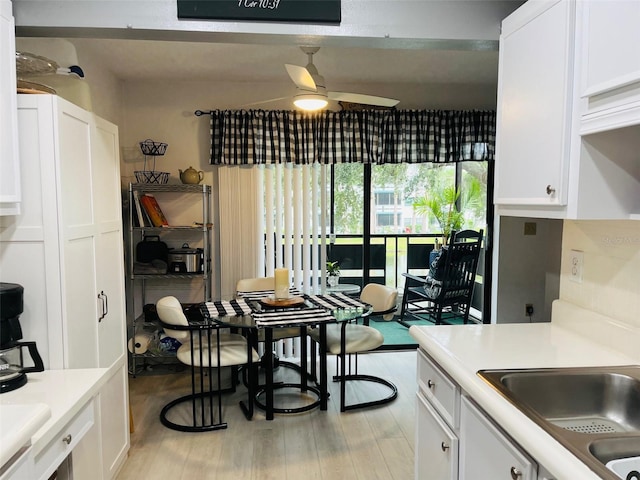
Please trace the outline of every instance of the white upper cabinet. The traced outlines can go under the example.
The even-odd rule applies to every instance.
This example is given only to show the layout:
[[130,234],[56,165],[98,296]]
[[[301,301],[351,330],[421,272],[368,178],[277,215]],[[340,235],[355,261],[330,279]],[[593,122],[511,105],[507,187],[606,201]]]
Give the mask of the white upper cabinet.
[[640,2],[624,0],[553,0],[530,0],[504,20],[501,41],[498,99],[495,193],[496,214],[512,216],[569,219],[640,219],[640,62]]
[[584,59],[580,92],[583,100],[581,133],[586,134],[640,124],[640,2],[633,0],[600,0],[585,3],[581,20],[584,31],[584,38],[582,55]]
[[500,60],[497,125],[496,195],[495,203],[501,205],[552,206],[567,205],[567,184],[566,175],[568,167],[571,125],[571,110],[573,35],[573,5],[568,2],[556,0],[551,2],[529,2],[504,21],[500,44]]
[[0,0],[0,138],[0,215],[16,215],[20,213],[21,192],[20,177],[20,168],[18,152],[16,75],[15,52],[15,31],[11,0]]

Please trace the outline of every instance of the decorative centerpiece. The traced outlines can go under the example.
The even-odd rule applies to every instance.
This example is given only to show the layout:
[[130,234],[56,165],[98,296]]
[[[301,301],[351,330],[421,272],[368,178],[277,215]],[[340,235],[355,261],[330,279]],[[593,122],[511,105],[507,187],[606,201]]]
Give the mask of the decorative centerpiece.
[[326,266],[327,274],[327,283],[329,287],[334,287],[338,285],[340,276],[340,267],[338,261],[332,262],[327,262],[327,268]]

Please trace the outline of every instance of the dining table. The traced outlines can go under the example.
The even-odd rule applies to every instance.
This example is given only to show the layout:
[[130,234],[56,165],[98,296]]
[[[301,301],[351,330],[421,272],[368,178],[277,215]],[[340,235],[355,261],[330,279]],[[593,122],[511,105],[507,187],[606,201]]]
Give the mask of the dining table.
[[[203,316],[223,327],[241,331],[247,337],[250,347],[257,346],[260,331],[265,345],[264,365],[265,378],[263,387],[258,384],[257,365],[253,365],[248,348],[248,389],[253,401],[247,405],[239,403],[247,419],[251,419],[253,415],[253,403],[265,410],[266,420],[274,420],[274,413],[298,413],[318,407],[322,410],[327,410],[329,395],[328,389],[326,335],[327,324],[347,322],[371,315],[372,306],[342,293],[318,294],[305,294],[292,287],[288,299],[275,299],[273,290],[266,290],[258,292],[238,292],[237,298],[227,301],[203,302],[201,309]],[[273,355],[274,331],[279,328],[293,328],[299,328],[300,346],[300,383],[274,383],[274,374]],[[303,392],[313,392],[316,396],[316,400],[302,407],[290,408],[280,408],[274,405],[274,391],[280,388],[298,388]],[[315,377],[315,372],[309,373],[307,369],[307,328],[319,328],[319,376]],[[264,394],[264,403],[259,399]]]

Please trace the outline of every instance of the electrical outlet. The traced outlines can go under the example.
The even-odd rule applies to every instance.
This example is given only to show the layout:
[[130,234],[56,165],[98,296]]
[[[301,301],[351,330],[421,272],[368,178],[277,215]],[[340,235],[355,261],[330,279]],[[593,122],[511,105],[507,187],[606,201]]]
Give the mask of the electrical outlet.
[[583,277],[584,255],[582,251],[575,250],[571,250],[570,255],[570,279],[577,283],[582,283]]
[[532,304],[525,304],[525,315],[530,317],[531,316],[532,316],[534,311],[533,306]]

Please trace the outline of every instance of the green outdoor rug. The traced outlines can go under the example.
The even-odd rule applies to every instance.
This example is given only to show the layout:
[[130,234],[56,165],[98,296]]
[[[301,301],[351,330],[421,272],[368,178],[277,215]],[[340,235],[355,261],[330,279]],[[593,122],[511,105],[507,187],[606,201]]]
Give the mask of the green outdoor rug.
[[[381,316],[374,316],[370,317],[370,326],[380,331],[385,339],[384,344],[377,350],[395,350],[416,349],[418,345],[414,338],[409,333],[409,329],[398,322],[399,316],[395,315],[393,320],[387,321],[383,320]],[[434,326],[433,322],[425,320],[412,320],[408,323],[412,325],[427,326]],[[460,324],[463,322],[460,319]]]

